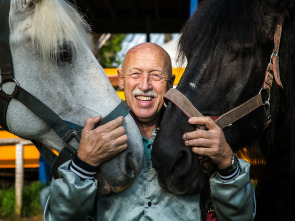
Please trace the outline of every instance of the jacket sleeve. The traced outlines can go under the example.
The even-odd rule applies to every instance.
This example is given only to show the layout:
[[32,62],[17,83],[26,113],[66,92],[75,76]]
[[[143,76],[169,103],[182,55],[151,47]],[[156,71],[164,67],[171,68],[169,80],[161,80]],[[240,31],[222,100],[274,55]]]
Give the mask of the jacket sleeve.
[[256,212],[256,206],[255,191],[253,186],[250,180],[250,164],[243,160],[239,159],[240,168],[241,170],[239,175],[235,179],[228,182],[222,182],[218,177],[216,173],[210,178],[210,183],[211,199],[218,221],[228,220],[237,221],[244,221],[253,220],[255,216]]
[[87,180],[81,181],[80,177],[70,170],[69,171],[69,166],[71,161],[67,161],[59,167],[58,172],[61,178],[52,180],[51,184],[40,192],[40,199],[43,215],[43,220],[49,221],[64,220],[72,220],[83,221],[88,219],[88,215],[93,209],[94,204],[96,195],[97,185],[97,180]]

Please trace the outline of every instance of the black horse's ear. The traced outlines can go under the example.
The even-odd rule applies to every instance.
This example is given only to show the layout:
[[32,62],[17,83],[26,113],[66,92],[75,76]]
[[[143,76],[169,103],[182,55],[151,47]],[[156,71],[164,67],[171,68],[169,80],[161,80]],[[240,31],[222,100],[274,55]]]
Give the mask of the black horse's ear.
[[261,3],[268,8],[269,8],[279,13],[282,13],[286,10],[288,10],[295,6],[295,0],[259,0],[260,4]]

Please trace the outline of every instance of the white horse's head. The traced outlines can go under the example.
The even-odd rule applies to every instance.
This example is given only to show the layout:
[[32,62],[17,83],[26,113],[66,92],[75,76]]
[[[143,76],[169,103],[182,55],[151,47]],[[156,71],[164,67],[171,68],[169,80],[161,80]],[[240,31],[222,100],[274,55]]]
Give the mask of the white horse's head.
[[[91,52],[88,41],[87,32],[89,28],[86,22],[72,6],[63,0],[11,0],[10,15],[10,45],[13,61],[15,79],[19,82],[20,86],[43,102],[64,120],[80,125],[84,125],[86,118],[100,115],[104,118],[119,104],[120,100],[108,79],[104,71]],[[118,192],[130,186],[143,163],[143,147],[140,133],[130,114],[125,117],[124,125],[128,136],[128,149],[116,157],[101,165],[101,173],[109,187],[106,192]],[[38,140],[60,152],[63,146],[61,139],[55,133],[44,121],[40,119],[21,103],[12,98],[7,110],[7,126],[11,132],[26,139]]]

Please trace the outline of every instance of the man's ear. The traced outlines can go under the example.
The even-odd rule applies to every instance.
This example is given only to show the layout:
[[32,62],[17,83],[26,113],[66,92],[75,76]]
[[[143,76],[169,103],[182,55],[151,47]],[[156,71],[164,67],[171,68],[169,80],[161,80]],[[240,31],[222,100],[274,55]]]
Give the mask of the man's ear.
[[120,89],[122,89],[123,91],[124,87],[124,82],[123,73],[121,69],[117,69],[119,84]]

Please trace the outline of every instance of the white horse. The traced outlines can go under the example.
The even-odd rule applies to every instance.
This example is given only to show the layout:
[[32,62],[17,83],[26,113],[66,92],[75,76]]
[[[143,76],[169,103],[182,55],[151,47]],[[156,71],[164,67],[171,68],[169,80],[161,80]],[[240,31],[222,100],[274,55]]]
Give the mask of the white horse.
[[[120,102],[119,98],[108,79],[104,71],[91,52],[87,35],[89,27],[73,6],[63,0],[11,0],[9,17],[10,31],[10,45],[13,61],[14,75],[20,86],[40,100],[49,107],[64,120],[79,125],[84,125],[86,118],[100,115],[105,118]],[[116,157],[106,162],[101,165],[101,173],[106,185],[100,193],[119,192],[130,186],[141,167],[143,162],[143,146],[140,133],[130,114],[125,117],[124,125],[128,136],[128,148]],[[12,98],[7,110],[7,126],[11,132],[23,138],[31,140],[38,140],[60,152],[63,146],[63,142],[51,128],[21,103]],[[8,82],[5,86],[7,91],[12,87]]]

